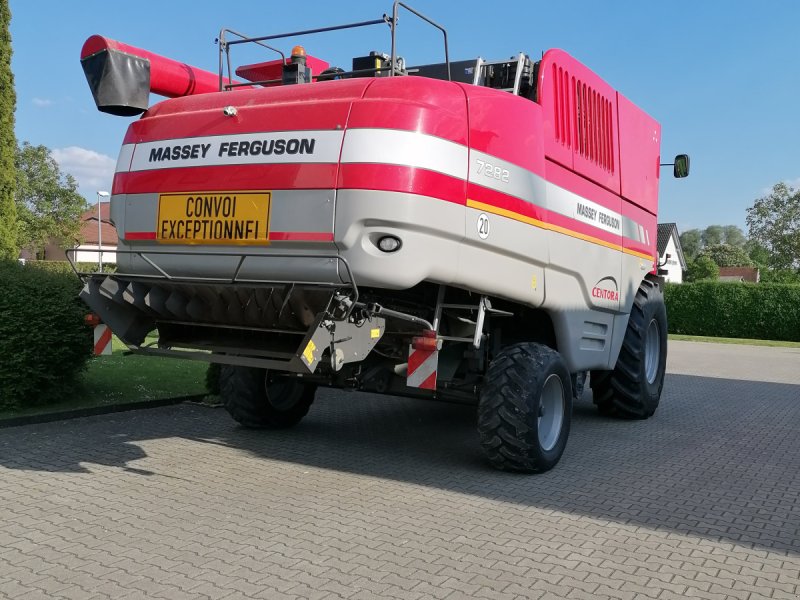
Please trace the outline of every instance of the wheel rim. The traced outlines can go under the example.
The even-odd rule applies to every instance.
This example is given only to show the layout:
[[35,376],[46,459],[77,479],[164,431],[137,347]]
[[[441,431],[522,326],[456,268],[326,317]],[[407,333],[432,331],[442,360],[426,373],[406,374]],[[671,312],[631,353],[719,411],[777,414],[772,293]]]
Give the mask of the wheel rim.
[[648,383],[653,384],[655,381],[658,373],[660,360],[660,333],[656,319],[652,319],[649,324],[647,329],[644,346],[645,354],[645,373]]
[[265,386],[267,402],[275,409],[279,411],[287,411],[294,407],[298,399],[298,395],[296,392],[296,383],[293,381],[289,381],[283,378],[278,378],[271,381],[268,376],[265,380]]
[[539,443],[543,451],[553,450],[559,439],[563,423],[565,402],[564,395],[564,387],[560,377],[552,373],[546,380],[542,389],[538,422],[538,433]]

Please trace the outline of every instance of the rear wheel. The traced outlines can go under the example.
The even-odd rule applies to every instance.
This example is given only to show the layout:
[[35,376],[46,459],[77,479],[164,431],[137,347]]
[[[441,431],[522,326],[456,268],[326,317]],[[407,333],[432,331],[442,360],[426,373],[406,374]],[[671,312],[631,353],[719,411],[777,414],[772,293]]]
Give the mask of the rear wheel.
[[556,465],[565,448],[571,424],[572,402],[571,378],[562,357],[549,347],[534,343],[520,343],[503,348],[490,364],[480,396],[478,414],[478,429],[482,446],[491,464],[502,470],[535,473],[547,471]]
[[249,428],[266,428],[277,429],[290,427],[298,423],[307,413],[314,399],[316,387],[288,377],[277,376],[263,369],[247,367],[223,365],[220,374],[220,392],[225,408],[238,423]]
[[601,413],[628,419],[645,419],[653,415],[659,404],[666,368],[667,346],[667,319],[662,288],[657,282],[645,278],[640,285],[635,298],[618,361],[613,371],[592,371],[590,382],[594,397],[594,401]]

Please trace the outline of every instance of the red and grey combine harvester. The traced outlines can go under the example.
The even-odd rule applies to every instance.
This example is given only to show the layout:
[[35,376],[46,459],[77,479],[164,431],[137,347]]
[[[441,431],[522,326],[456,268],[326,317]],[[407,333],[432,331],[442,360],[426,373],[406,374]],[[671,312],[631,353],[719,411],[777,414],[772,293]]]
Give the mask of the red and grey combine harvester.
[[[219,72],[214,74],[95,35],[85,42],[81,61],[99,110],[120,115],[145,114],[129,126],[118,158],[111,199],[111,216],[119,235],[116,274],[82,273],[84,302],[135,352],[219,362],[223,402],[235,420],[248,427],[280,428],[296,424],[307,413],[318,386],[477,403],[479,437],[490,462],[500,469],[543,472],[557,464],[569,435],[573,397],[580,398],[588,376],[596,406],[605,414],[641,420],[654,414],[662,391],[667,349],[667,327],[656,245],[660,144],[660,125],[566,52],[550,49],[536,62],[523,53],[508,60],[449,62],[446,30],[398,1],[391,16],[355,24],[253,38],[224,29],[219,36]],[[296,46],[288,57],[269,43],[302,35],[388,23],[392,51],[353,58],[351,70],[335,67]],[[396,53],[396,24],[400,7],[427,21],[443,33],[446,62],[410,67]],[[231,70],[231,50],[242,44],[259,45],[279,58]],[[688,174],[688,158],[681,154],[674,163],[675,176]],[[149,108],[150,92],[171,97]],[[156,330],[158,343],[146,346],[145,337]]]

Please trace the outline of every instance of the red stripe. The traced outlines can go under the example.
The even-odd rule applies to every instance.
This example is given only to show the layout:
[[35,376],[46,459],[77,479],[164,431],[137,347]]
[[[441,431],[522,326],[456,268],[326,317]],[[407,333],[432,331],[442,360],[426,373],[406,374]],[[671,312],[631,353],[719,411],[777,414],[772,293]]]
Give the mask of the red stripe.
[[272,231],[269,235],[269,240],[274,241],[328,241],[332,242],[334,239],[334,234],[331,232],[284,232]]
[[[269,234],[269,241],[318,241],[322,242],[335,240],[333,232],[286,232],[274,231]],[[125,232],[124,240],[152,240],[156,239],[156,232]]]
[[342,189],[359,189],[401,192],[428,196],[463,205],[466,201],[466,181],[436,172],[414,167],[380,164],[350,163],[341,165],[337,188]]
[[129,231],[124,233],[124,239],[129,240],[149,240],[156,239],[156,232],[131,232]]
[[416,350],[412,349],[409,354],[407,376],[412,375],[433,353],[433,351]]
[[[549,211],[536,204],[531,203],[513,196],[508,195],[490,188],[485,187],[472,183],[468,183],[467,197],[471,200],[481,202],[518,213],[541,221],[546,221]],[[538,200],[544,204],[544,197]]]
[[306,164],[228,165],[164,169],[119,173],[115,176],[112,193],[120,194],[179,192],[240,190],[311,189],[334,189],[336,179],[337,165],[329,163]]
[[109,327],[105,326],[105,330],[101,336],[97,343],[94,347],[94,351],[95,355],[100,355],[106,347],[111,341],[112,333]]
[[419,389],[423,389],[434,390],[436,389],[437,371],[434,371],[428,378],[420,384]]

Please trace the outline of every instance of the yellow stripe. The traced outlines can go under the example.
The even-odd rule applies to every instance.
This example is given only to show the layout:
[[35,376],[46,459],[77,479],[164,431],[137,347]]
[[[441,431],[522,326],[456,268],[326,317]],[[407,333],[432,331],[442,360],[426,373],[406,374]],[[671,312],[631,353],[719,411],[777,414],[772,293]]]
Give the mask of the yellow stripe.
[[653,260],[653,256],[630,249],[624,247],[595,237],[580,233],[576,231],[526,216],[519,213],[470,199],[466,199],[468,207],[499,215],[544,229],[556,232],[628,254],[649,260]]

